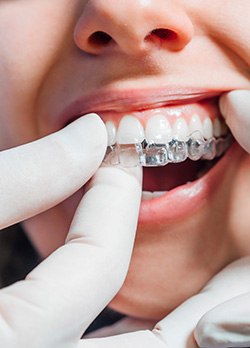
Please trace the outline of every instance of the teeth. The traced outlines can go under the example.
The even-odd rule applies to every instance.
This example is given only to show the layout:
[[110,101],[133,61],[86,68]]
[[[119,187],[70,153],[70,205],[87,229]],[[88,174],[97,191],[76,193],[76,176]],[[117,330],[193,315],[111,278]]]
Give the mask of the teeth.
[[209,139],[213,137],[213,125],[211,119],[207,117],[203,122],[203,135],[205,139]]
[[203,159],[210,160],[214,159],[216,155],[216,141],[215,143],[214,138],[212,138],[208,140],[207,141],[204,147],[205,151],[202,157]]
[[181,141],[187,141],[190,136],[195,140],[203,138],[207,139],[211,139],[213,136],[217,138],[224,136],[228,133],[228,128],[225,123],[216,118],[213,123],[208,116],[202,123],[198,114],[194,114],[190,120],[189,126],[184,118],[178,118],[172,128],[167,118],[163,115],[159,114],[154,116],[153,116],[148,120],[145,131],[142,125],[138,119],[130,115],[124,116],[121,120],[117,131],[113,122],[109,121],[106,122],[106,126],[108,135],[108,145],[111,146],[117,142],[119,144],[134,144],[143,142],[145,138],[148,143],[163,144],[167,144],[173,139]]
[[178,118],[173,127],[173,138],[178,140],[181,141],[185,141],[187,140],[190,133],[187,123],[183,118]]
[[188,142],[188,157],[193,160],[198,160],[201,158],[204,153],[205,142],[203,140],[199,139],[190,139]]
[[194,114],[191,119],[189,125],[190,134],[192,134],[192,138],[196,139],[200,139],[203,134],[203,127],[200,118],[197,114]]
[[141,143],[145,138],[144,129],[140,122],[137,118],[128,115],[123,117],[120,122],[117,133],[117,143],[120,144],[128,144]]
[[167,191],[157,191],[153,192],[147,191],[143,191],[142,194],[142,200],[151,200],[151,199],[160,197],[164,195],[164,193],[165,195]]
[[108,137],[108,146],[114,145],[116,142],[116,128],[113,122],[109,121],[106,122],[106,126]]
[[126,145],[118,145],[119,147],[119,160],[121,165],[131,167],[135,167],[139,165],[140,163],[137,150],[135,145],[133,144],[130,144]]
[[185,161],[188,155],[188,151],[187,142],[174,139],[169,143],[169,151],[167,151],[168,160],[171,162],[176,163],[182,162]]
[[172,130],[170,125],[167,119],[162,115],[156,115],[149,119],[147,123],[145,132],[145,136],[147,140],[148,143],[155,142],[153,143],[161,144],[165,144],[171,141],[172,137]]
[[163,196],[165,194],[166,194],[167,191],[155,191],[157,192],[153,192],[153,198],[157,198]]
[[221,131],[221,123],[218,118],[216,118],[213,123],[213,135],[216,137],[220,137],[222,132]]
[[142,200],[149,200],[153,198],[153,196],[152,198],[153,193],[149,191],[143,191],[142,194]]
[[185,161],[189,157],[190,159],[195,161],[201,158],[205,160],[211,160],[223,154],[229,147],[232,143],[233,139],[229,133],[226,138],[222,137],[216,139],[213,137],[207,140],[203,139],[193,139],[191,138],[186,142],[173,139],[167,144],[149,144],[145,141],[140,144],[117,144],[108,147],[104,161],[106,164],[116,165],[120,164],[126,167],[133,167],[137,166],[154,167],[164,166],[170,163],[179,163]]

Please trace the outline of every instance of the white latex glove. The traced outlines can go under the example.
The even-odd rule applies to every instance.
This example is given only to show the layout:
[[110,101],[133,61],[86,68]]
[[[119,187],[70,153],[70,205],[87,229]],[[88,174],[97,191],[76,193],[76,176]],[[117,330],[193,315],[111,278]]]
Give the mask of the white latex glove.
[[[232,272],[231,279],[229,277],[227,282],[227,274],[222,272],[221,273],[221,277],[225,277],[222,281],[221,292],[224,291],[227,295],[235,293],[235,296],[212,309],[204,315],[197,325],[195,332],[195,337],[201,348],[211,348],[250,347],[250,264],[250,258],[248,257],[240,260],[233,264],[228,266],[227,270]],[[212,289],[217,287],[216,280],[212,286]],[[238,264],[238,270],[234,266]]]
[[250,153],[250,90],[235,90],[237,91],[232,91],[223,95],[220,100],[220,106],[222,114],[225,118],[226,122],[235,138],[240,145],[248,152]]
[[134,240],[141,196],[141,168],[126,170],[119,168],[102,167],[96,171],[102,161],[106,149],[107,139],[105,127],[99,117],[92,115],[82,117],[62,130],[32,143],[11,149],[0,153],[0,227],[2,228],[28,218],[54,206],[74,193],[96,172],[94,179],[76,211],[65,245],[57,250],[30,273],[25,280],[14,284],[0,291],[0,346],[4,348],[75,348],[79,346],[80,338],[85,330],[98,314],[110,301],[120,288],[126,276]]
[[[234,302],[227,310],[227,305],[232,301],[239,303],[239,299],[245,300],[240,303],[245,305],[242,309],[241,325],[233,324],[231,327],[243,332],[249,330],[250,316],[247,307],[246,297],[250,298],[249,295],[245,295],[250,289],[250,257],[239,260],[231,264],[224,269],[213,278],[200,293],[190,298],[157,324],[153,330],[143,330],[115,336],[111,337],[86,339],[79,343],[79,348],[147,348],[196,348],[200,347],[204,348],[239,347],[250,347],[249,340],[246,345],[230,345],[230,340],[225,340],[227,336],[220,330],[223,326],[216,326],[220,320],[214,321],[214,319],[226,319],[231,324],[230,319],[234,319],[234,314],[238,313],[238,307],[234,307]],[[222,312],[221,316],[213,316],[213,309],[218,307],[218,313]],[[135,323],[135,327],[138,327],[144,323]],[[194,337],[194,330],[197,325],[195,335],[196,341]],[[236,335],[229,335],[235,337],[240,338]],[[224,301],[226,305],[221,305]],[[132,331],[131,326],[128,331]],[[107,332],[103,332],[105,337]]]

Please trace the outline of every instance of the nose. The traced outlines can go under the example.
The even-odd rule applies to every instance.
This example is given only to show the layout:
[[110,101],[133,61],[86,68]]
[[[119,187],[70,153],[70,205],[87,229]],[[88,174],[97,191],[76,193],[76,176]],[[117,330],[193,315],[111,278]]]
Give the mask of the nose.
[[90,54],[98,55],[112,51],[119,51],[128,54],[137,54],[156,47],[173,51],[181,50],[191,41],[194,34],[194,30],[192,22],[185,10],[179,1],[173,0],[89,0],[84,6],[80,17],[76,25],[74,33],[74,40],[77,46],[83,51]]

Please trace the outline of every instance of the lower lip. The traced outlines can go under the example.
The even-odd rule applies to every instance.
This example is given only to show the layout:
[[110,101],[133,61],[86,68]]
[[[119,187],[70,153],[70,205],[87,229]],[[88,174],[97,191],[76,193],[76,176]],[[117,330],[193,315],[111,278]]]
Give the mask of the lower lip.
[[190,183],[178,187],[157,198],[149,200],[142,201],[139,216],[139,224],[164,224],[186,218],[202,207],[208,202],[221,184],[225,176],[224,174],[232,161],[234,164],[234,159],[239,157],[243,151],[236,142],[234,143],[221,160],[216,163],[216,164],[209,172],[199,179]]

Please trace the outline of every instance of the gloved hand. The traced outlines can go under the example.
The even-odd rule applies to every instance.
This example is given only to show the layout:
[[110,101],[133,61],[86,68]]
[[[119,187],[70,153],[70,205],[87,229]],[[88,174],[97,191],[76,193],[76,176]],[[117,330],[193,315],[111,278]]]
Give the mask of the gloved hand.
[[[201,292],[186,301],[157,324],[152,331],[143,329],[144,322],[135,322],[134,330],[141,327],[141,331],[132,332],[111,337],[99,338],[88,338],[79,343],[78,348],[128,348],[132,347],[141,348],[208,348],[212,347],[216,348],[233,347],[250,347],[249,335],[248,333],[250,320],[248,303],[250,303],[250,279],[249,275],[250,263],[250,257],[246,257],[232,263],[225,268],[214,277],[204,288]],[[100,330],[106,337],[109,332]],[[119,333],[120,328],[118,323],[117,333],[113,330],[115,334]],[[242,337],[245,341],[245,345],[240,345],[239,342],[242,344]],[[132,327],[128,327],[128,331],[132,331]]]
[[[195,330],[195,336],[200,348],[228,348],[232,347],[236,348],[241,347],[250,347],[250,275],[250,257],[241,259],[234,263],[228,266],[226,270],[221,272],[220,274],[222,282],[220,292],[224,292],[229,299],[224,298],[224,301],[206,313],[199,322]],[[215,278],[208,291],[217,296],[216,288],[220,285],[217,278],[216,280]],[[228,295],[234,294],[231,299]],[[231,271],[231,276],[227,277]]]
[[110,301],[121,287],[126,275],[132,250],[136,228],[141,196],[141,168],[127,170],[117,167],[99,167],[105,154],[107,139],[105,127],[101,120],[93,114],[79,119],[62,130],[36,141],[0,153],[0,229],[31,217],[56,205],[74,193],[96,172],[94,177],[76,212],[68,234],[66,244],[57,250],[30,273],[25,280],[16,283],[0,291],[0,346],[6,348],[77,348],[82,334],[97,315]]
[[232,133],[237,141],[246,151],[250,153],[250,90],[235,90],[237,91],[232,91],[223,95],[220,100],[220,108],[223,115]]

